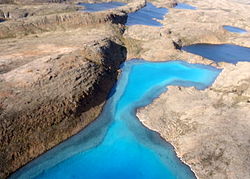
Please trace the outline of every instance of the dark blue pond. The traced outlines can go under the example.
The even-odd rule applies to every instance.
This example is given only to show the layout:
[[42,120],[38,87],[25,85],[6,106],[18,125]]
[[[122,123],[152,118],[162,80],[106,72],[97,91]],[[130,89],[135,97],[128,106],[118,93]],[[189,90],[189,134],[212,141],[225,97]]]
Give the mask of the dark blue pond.
[[195,45],[185,46],[182,49],[182,50],[207,58],[216,62],[227,62],[235,64],[240,61],[250,61],[250,48],[240,46],[229,44],[214,45],[210,44],[193,44]]
[[162,24],[156,20],[162,20],[164,19],[164,15],[169,11],[165,8],[158,8],[151,3],[147,3],[147,5],[143,8],[137,11],[138,12],[131,13],[128,15],[128,19],[126,25],[130,26],[133,25],[140,25],[157,26],[162,26]]
[[183,3],[179,3],[174,7],[177,9],[183,9],[194,10],[198,9],[196,7]]
[[[164,15],[169,11],[165,8],[158,8],[151,3],[147,3],[147,5],[143,8],[139,10],[136,12],[128,14],[128,19],[126,25],[130,26],[133,25],[139,25],[158,26],[162,26],[162,24],[156,20],[162,20],[164,19]],[[106,10],[120,7],[126,5],[125,3],[115,2],[108,2],[106,3],[79,3],[79,5],[83,6],[86,8],[82,11],[89,12],[94,12]]]
[[107,2],[105,3],[79,3],[79,5],[83,6],[86,8],[82,11],[89,12],[93,12],[102,11],[115,8],[119,8],[118,7],[126,5],[125,3],[117,2]]
[[223,28],[230,32],[239,33],[246,33],[247,31],[243,29],[236,27],[226,25],[224,26],[223,27]]
[[141,60],[132,60],[125,63],[122,68],[122,73],[107,102],[102,113],[98,119],[82,131],[30,163],[12,175],[10,178],[26,179],[28,178],[51,179],[71,179],[75,178],[92,179],[174,179],[193,179],[195,177],[191,170],[178,159],[171,145],[167,143],[156,133],[144,127],[135,116],[135,112],[137,108],[148,104],[166,90],[166,86],[170,85],[193,86],[199,89],[203,89],[212,84],[217,76],[221,72],[218,69],[204,65],[190,64],[181,61],[163,62],[148,62]]

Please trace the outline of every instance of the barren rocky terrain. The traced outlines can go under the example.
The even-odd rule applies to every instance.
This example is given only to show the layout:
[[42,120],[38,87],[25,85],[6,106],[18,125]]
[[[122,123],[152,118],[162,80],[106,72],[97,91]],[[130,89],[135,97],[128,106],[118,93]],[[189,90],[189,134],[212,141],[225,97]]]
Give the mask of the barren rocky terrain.
[[16,3],[0,5],[1,18],[7,20],[0,24],[0,141],[0,178],[4,178],[25,164],[81,130],[98,116],[109,92],[117,78],[119,66],[126,58],[127,53],[123,43],[122,35],[128,12],[132,12],[145,5],[145,1],[133,2],[119,9],[97,13],[87,13],[78,11],[80,7],[73,3],[49,4],[29,1],[16,5]]
[[[128,51],[128,59],[133,58],[143,58],[152,61],[162,61],[180,59],[188,61],[192,63],[199,63],[210,64],[214,62],[203,58],[202,57],[179,50],[182,46],[199,43],[219,44],[230,43],[243,46],[250,47],[250,33],[238,34],[226,31],[223,27],[223,25],[230,25],[246,29],[249,33],[250,29],[250,16],[249,11],[250,5],[246,3],[239,3],[238,1],[228,0],[218,1],[210,0],[206,1],[190,0],[184,1],[175,1],[179,3],[186,3],[197,8],[197,10],[190,10],[170,8],[168,13],[165,16],[164,20],[159,21],[165,25],[162,27],[130,26],[125,31],[124,36],[131,42],[127,45]],[[154,1],[152,2],[162,7],[168,7],[163,4],[167,1]]]
[[[196,10],[190,10],[170,9],[163,22],[165,26],[161,28],[156,28],[146,29],[142,27],[130,27],[124,34],[138,43],[137,52],[131,48],[128,55],[141,57],[154,61],[160,60],[183,59],[193,63],[198,63],[211,64],[223,69],[222,73],[211,87],[203,91],[192,88],[176,87],[168,87],[168,90],[151,104],[138,110],[137,116],[145,126],[158,132],[167,141],[173,145],[179,157],[190,166],[198,178],[207,179],[207,178],[222,179],[250,178],[250,134],[249,130],[250,126],[250,100],[249,91],[250,81],[250,62],[240,62],[235,65],[224,63],[215,64],[211,61],[201,57],[181,51],[176,48],[185,45],[200,43],[218,44],[229,43],[249,47],[250,37],[250,22],[249,3],[246,1],[239,1],[227,0],[217,1],[211,0],[205,1],[188,0],[180,2],[184,2],[199,8]],[[223,29],[222,25],[230,25],[246,29],[249,33],[241,34],[230,33]]]
[[[118,0],[129,4],[120,8],[101,12],[89,13],[80,11],[83,7],[78,6],[77,2],[101,2],[96,0],[0,0],[0,152],[0,178],[4,178],[30,161],[81,130],[98,116],[102,109],[109,91],[117,79],[119,66],[124,60],[134,58],[142,58],[152,61],[166,61],[179,59],[194,63],[209,64],[224,69],[213,86],[203,91],[199,91],[193,88],[171,87],[150,105],[138,111],[138,117],[147,127],[160,133],[163,138],[174,146],[179,157],[192,168],[198,178],[246,178],[250,178],[250,151],[249,114],[250,66],[248,62],[241,62],[236,65],[221,63],[217,64],[210,60],[180,50],[182,46],[199,43],[223,44],[228,43],[250,47],[250,3],[246,0],[208,0],[204,1],[196,0],[150,0],[153,4],[159,7],[167,7],[169,11],[161,22],[163,27],[152,27],[140,25],[124,27],[128,14],[145,6],[145,0]],[[249,33],[241,34],[232,33],[223,29],[223,25],[231,25],[246,29]],[[195,6],[198,10],[184,10],[172,8],[178,3],[183,2]]]
[[194,88],[174,87],[169,87],[167,92],[163,94],[150,105],[138,111],[137,115],[144,125],[160,133],[162,137],[171,143],[174,147],[179,157],[192,168],[198,178],[210,178],[219,179],[228,178],[233,179],[238,178],[242,178],[246,179],[250,177],[250,134],[249,130],[250,126],[250,82],[249,84],[250,76],[249,71],[250,63],[246,62],[239,62],[236,66],[232,65],[227,66],[222,72],[214,84],[209,88],[203,91],[200,91]]

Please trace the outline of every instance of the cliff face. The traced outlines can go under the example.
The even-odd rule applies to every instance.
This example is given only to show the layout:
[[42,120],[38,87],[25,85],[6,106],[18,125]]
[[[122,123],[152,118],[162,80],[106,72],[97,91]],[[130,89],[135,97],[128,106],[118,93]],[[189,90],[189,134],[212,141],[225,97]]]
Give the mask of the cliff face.
[[212,178],[210,179],[227,178],[231,179],[240,178],[250,178],[250,129],[250,76],[249,72],[250,64],[246,62],[242,62],[235,65],[227,65],[211,88],[201,91],[191,88],[170,87],[167,92],[163,94],[151,104],[144,108],[139,110],[137,115],[144,125],[160,133],[163,138],[174,146],[179,157],[192,168],[198,178],[203,179]]
[[[126,59],[126,50],[123,46],[122,39],[130,51],[129,57],[142,57],[148,60],[165,60],[184,59],[189,62],[211,64],[211,61],[195,55],[180,51],[180,46],[195,43],[232,43],[249,46],[249,33],[238,36],[225,31],[221,26],[226,22],[249,30],[249,14],[245,4],[238,5],[231,0],[205,1],[190,0],[190,4],[200,8],[194,11],[171,9],[165,19],[160,22],[166,25],[160,28],[139,26],[126,27],[125,37],[122,37],[127,13],[135,11],[146,5],[144,0],[119,0],[123,2],[129,2],[128,5],[104,12],[88,13],[78,12],[79,8],[75,5],[78,0],[0,0],[0,127],[0,178],[4,178],[17,169],[79,131],[91,122],[99,115],[108,93],[116,79],[119,64]],[[213,87],[203,91],[198,91],[192,88],[182,88],[172,87],[151,105],[139,111],[138,116],[146,126],[159,132],[168,141],[174,145],[179,156],[190,165],[199,178],[250,178],[249,125],[249,63],[240,63],[236,67],[225,64],[221,64],[225,69]],[[151,0],[157,5],[163,7],[171,7],[176,4],[176,0]],[[101,2],[98,0],[83,0],[80,2]]]
[[117,70],[120,63],[126,59],[126,51],[124,47],[106,39],[92,44],[77,50],[70,53],[48,58],[41,58],[9,72],[1,76],[0,107],[0,140],[1,144],[0,151],[0,162],[3,164],[0,169],[1,173],[1,177],[7,176],[8,174],[57,144],[71,136],[87,125],[97,117],[106,98],[109,91],[116,80]]
[[107,22],[114,23],[124,23],[126,20],[126,15],[122,13],[118,14],[104,13],[95,14],[75,12],[76,13],[56,14],[44,16],[32,17],[25,19],[19,19],[15,21],[11,21],[0,24],[0,38],[12,38],[26,35],[31,34],[36,34],[46,32],[61,30],[78,28],[91,25],[95,25]]
[[[39,155],[45,152],[66,139],[78,132],[95,119],[100,113],[109,91],[115,83],[119,66],[126,58],[126,50],[121,41],[127,16],[126,14],[136,10],[145,5],[145,0],[131,3],[119,9],[96,13],[71,12],[76,10],[75,7],[66,4],[62,5],[28,5],[17,7],[17,16],[13,17],[16,11],[12,11],[12,16],[6,17],[6,12],[4,8],[15,10],[14,5],[8,5],[0,6],[0,15],[4,17],[7,21],[0,24],[0,144],[0,178],[4,178]],[[21,8],[26,10],[29,14],[25,16],[19,14]],[[30,13],[37,8],[45,11],[36,14]],[[56,10],[51,15],[50,12],[54,9]],[[45,6],[50,6],[47,10]]]
[[[36,34],[60,30],[68,30],[78,28],[84,28],[87,26],[93,26],[104,23],[125,24],[127,17],[127,13],[133,12],[145,6],[146,0],[141,0],[136,2],[131,2],[126,5],[116,9],[102,12],[92,13],[85,13],[78,11],[81,7],[75,5],[61,4],[50,4],[42,5],[44,4],[34,5],[25,5],[20,7],[13,5],[4,5],[0,6],[0,19],[4,19],[8,21],[0,24],[0,39],[7,38],[13,38],[27,35],[32,34]],[[14,19],[9,21],[8,19]]]
[[73,12],[78,10],[82,7],[80,7],[70,4],[44,4],[30,5],[32,4],[24,5],[25,6],[13,4],[12,5],[0,4],[0,18],[2,18],[8,20],[22,18],[24,18],[32,16],[38,16],[63,13],[69,12]]

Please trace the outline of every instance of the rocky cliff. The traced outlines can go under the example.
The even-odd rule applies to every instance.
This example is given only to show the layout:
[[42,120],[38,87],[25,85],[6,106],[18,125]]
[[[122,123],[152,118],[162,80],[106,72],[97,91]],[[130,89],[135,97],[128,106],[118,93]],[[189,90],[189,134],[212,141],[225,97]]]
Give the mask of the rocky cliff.
[[[85,13],[77,11],[78,7],[66,4],[62,5],[55,4],[18,6],[15,11],[15,5],[8,5],[0,6],[0,13],[7,21],[0,24],[0,144],[0,178],[4,178],[25,164],[81,130],[98,116],[109,92],[116,80],[119,66],[126,58],[126,49],[121,40],[128,12],[137,10],[145,5],[144,1],[133,2],[119,9],[96,13]],[[31,14],[37,8],[44,11]],[[25,13],[20,13],[20,9],[24,9]],[[49,9],[45,10],[47,5]]]
[[3,164],[0,169],[2,178],[18,168],[47,150],[76,133],[96,118],[100,112],[109,91],[116,80],[117,70],[121,62],[125,60],[126,56],[126,49],[120,45],[106,39],[87,46],[67,54],[46,58],[40,58],[5,74],[1,76],[0,90],[0,132],[0,139],[1,143],[0,152],[0,162]]
[[126,19],[126,15],[123,13],[118,14],[106,13],[107,12],[96,14],[86,13],[74,12],[76,13],[55,14],[44,16],[31,17],[26,19],[19,19],[14,21],[10,21],[0,24],[0,38],[12,38],[26,35],[30,34],[34,34],[53,31],[78,28],[82,26],[96,25],[107,22],[114,23],[125,23]]

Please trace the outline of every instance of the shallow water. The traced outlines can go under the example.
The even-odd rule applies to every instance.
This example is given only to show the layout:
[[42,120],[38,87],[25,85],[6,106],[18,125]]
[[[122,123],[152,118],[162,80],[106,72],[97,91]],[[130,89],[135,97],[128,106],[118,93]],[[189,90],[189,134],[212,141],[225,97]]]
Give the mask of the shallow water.
[[177,9],[183,9],[194,10],[198,9],[196,7],[183,3],[179,3],[174,7]]
[[125,3],[117,2],[107,2],[105,3],[79,3],[79,5],[83,6],[86,8],[82,11],[89,12],[95,12],[107,10],[120,7],[121,6],[127,5]]
[[199,89],[203,89],[212,84],[215,79],[220,72],[218,69],[204,65],[190,64],[181,61],[163,62],[148,62],[141,60],[132,60],[126,62],[122,67],[122,73],[116,85],[111,92],[103,111],[98,119],[79,133],[33,161],[11,176],[11,178],[17,178],[22,179],[31,178],[50,179],[68,178],[105,179],[109,178],[122,179],[150,179],[154,178],[161,179],[172,179],[176,178],[183,179],[196,178],[191,170],[178,159],[171,145],[162,140],[158,134],[149,130],[143,126],[135,116],[135,112],[137,108],[148,104],[166,90],[166,86],[170,85],[193,86]]
[[250,61],[250,48],[240,46],[229,44],[214,45],[212,44],[193,44],[195,45],[186,46],[181,49],[191,53],[196,54],[214,61],[217,62],[227,62],[235,64],[240,61]]
[[237,27],[229,26],[225,25],[224,27],[223,25],[223,28],[230,32],[239,33],[246,33],[247,31],[243,29]]
[[156,20],[162,20],[164,19],[164,15],[168,12],[167,8],[158,8],[151,3],[147,3],[147,5],[143,8],[139,10],[136,12],[128,14],[128,19],[126,25],[130,26],[133,25],[140,25],[157,26],[162,26],[162,24]]

